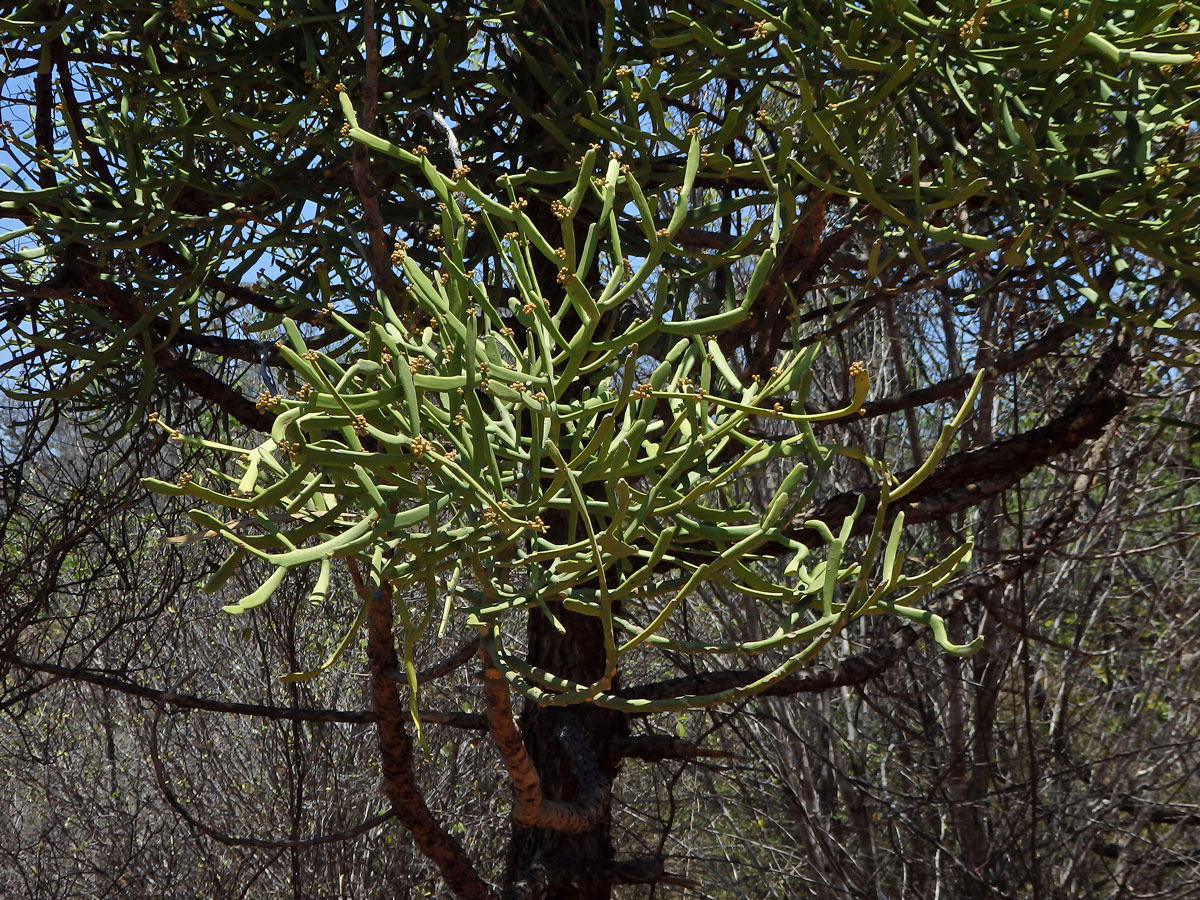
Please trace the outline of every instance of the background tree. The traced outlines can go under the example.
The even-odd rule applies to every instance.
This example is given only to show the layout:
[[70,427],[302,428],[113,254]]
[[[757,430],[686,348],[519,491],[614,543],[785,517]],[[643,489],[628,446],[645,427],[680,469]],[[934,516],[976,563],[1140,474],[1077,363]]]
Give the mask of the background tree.
[[[1195,737],[1185,690],[1197,653],[1188,597],[1194,497],[1196,188],[1197,10],[1187,3],[758,5],[445,5],[180,2],[172,5],[36,3],[6,21],[5,316],[14,417],[6,452],[5,744],[14,761],[7,873],[17,891],[223,891],[363,894],[444,889],[458,896],[607,897],[619,883],[731,894],[894,894],[1094,895],[1184,891],[1195,866]],[[136,477],[204,504],[187,524],[184,504],[136,489]],[[928,627],[944,655],[910,650]],[[156,789],[137,778],[144,753]]]

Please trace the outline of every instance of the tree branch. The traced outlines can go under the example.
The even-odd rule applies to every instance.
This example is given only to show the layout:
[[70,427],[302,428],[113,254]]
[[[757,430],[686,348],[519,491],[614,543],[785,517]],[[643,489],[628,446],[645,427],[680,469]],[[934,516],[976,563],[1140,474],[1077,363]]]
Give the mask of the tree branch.
[[608,867],[608,874],[611,881],[618,884],[661,884],[679,887],[698,889],[702,887],[702,883],[665,871],[665,861],[660,857],[644,857],[615,861]]
[[453,895],[460,900],[497,900],[496,894],[478,875],[460,844],[433,817],[416,782],[413,765],[411,740],[406,729],[407,714],[401,702],[396,684],[387,674],[388,670],[397,668],[397,656],[393,631],[393,610],[390,584],[383,582],[372,593],[364,583],[354,560],[348,559],[348,568],[356,589],[365,602],[369,602],[367,655],[372,675],[371,690],[376,716],[384,788],[398,817],[412,835],[417,847],[437,866]]
[[[897,512],[904,510],[907,524],[929,523],[976,505],[1007,490],[1032,471],[1054,457],[1073,451],[1087,440],[1098,437],[1125,408],[1127,400],[1124,391],[1109,382],[1127,351],[1127,341],[1123,336],[1114,341],[1093,367],[1082,390],[1073,398],[1061,414],[1044,425],[977,449],[947,456],[928,479],[892,507]],[[796,516],[800,520],[818,518],[827,522],[839,522],[852,513],[864,493],[868,502],[852,533],[858,536],[871,530],[871,514],[878,505],[880,493],[876,486],[862,491],[849,491],[832,497],[818,508]],[[812,545],[820,540],[819,535],[795,527],[788,535],[793,540]],[[903,482],[915,469],[897,476]],[[780,546],[779,553],[791,552]]]
[[418,673],[417,678],[418,685],[441,678],[460,667],[477,655],[479,648],[479,637],[473,637],[465,642],[453,653],[433,665]]
[[[982,599],[1033,570],[1054,547],[1070,522],[1081,500],[1093,484],[1098,464],[1118,431],[1119,421],[1114,412],[1099,438],[1090,449],[1082,471],[1055,506],[1055,511],[1032,530],[1023,548],[1016,553],[934,595],[927,608],[944,618],[965,602]],[[861,654],[846,658],[833,665],[816,665],[803,668],[766,689],[760,696],[779,696],[827,691],[834,688],[864,684],[893,666],[923,633],[912,625],[906,624],[895,629],[887,640]],[[658,699],[687,695],[702,695],[740,687],[766,676],[767,669],[754,668],[703,673],[624,689],[617,695],[631,699]],[[1123,338],[1116,341],[1110,351],[1122,352],[1126,345]],[[1092,375],[1102,372],[1111,362],[1102,360]]]
[[[367,234],[366,259],[376,286],[399,311],[403,306],[390,260],[390,254],[383,228],[383,220],[379,199],[379,189],[371,169],[369,149],[362,142],[355,142],[352,152],[352,163],[355,182],[363,208],[363,227]],[[361,89],[362,102],[361,127],[368,132],[374,130],[377,108],[380,61],[378,36],[374,19],[374,0],[365,0],[363,7],[365,74]]]
[[[171,347],[161,347],[153,353],[155,363],[160,370],[202,398],[212,403],[245,426],[261,432],[268,432],[275,419],[274,414],[258,411],[255,403],[230,386],[186,359]],[[101,280],[99,271],[93,262],[86,260],[76,260],[76,270],[68,278],[66,287],[80,294],[93,294],[100,304],[112,311],[117,321],[126,326],[136,324],[144,312],[144,306],[128,292],[111,282]],[[85,275],[80,269],[87,269]]]
[[[194,709],[277,720],[318,723],[368,724],[377,721],[376,712],[332,709],[282,707],[222,701],[142,685],[83,667],[70,667],[32,660],[0,648],[0,660],[29,671],[40,672],[70,681],[87,683],[160,704],[182,709]],[[483,716],[469,713],[420,710],[419,714],[423,722],[475,731],[484,731],[487,726]]]
[[351,839],[366,833],[394,816],[394,810],[388,810],[353,827],[342,831],[299,840],[280,840],[238,837],[231,836],[206,824],[189,812],[178,799],[171,789],[165,774],[158,745],[158,726],[164,705],[160,702],[151,723],[149,742],[149,749],[156,782],[161,794],[171,807],[191,826],[219,843],[230,846],[254,847],[260,849],[299,849]]
[[[916,408],[941,400],[965,395],[975,379],[974,373],[944,380],[932,385],[897,396],[865,403],[861,416],[868,418]],[[992,380],[1017,370],[1046,355],[1059,347],[1079,330],[1077,325],[1064,322],[1051,329],[1042,337],[1028,342],[1012,355],[992,363],[988,368],[987,379]]]
[[514,818],[519,825],[527,828],[538,827],[580,835],[594,826],[604,812],[606,783],[586,737],[569,712],[560,711],[559,738],[564,743],[573,773],[579,785],[579,801],[567,802],[546,799],[543,794],[540,777],[513,718],[510,689],[502,674],[484,648],[478,652],[483,662],[483,677],[488,730],[512,782],[516,798]]
[[1142,821],[1157,824],[1171,824],[1185,826],[1200,826],[1200,807],[1162,804],[1130,798],[1121,802],[1118,807],[1123,812],[1139,816]]
[[638,759],[649,762],[656,762],[668,759],[688,759],[709,758],[732,759],[738,758],[738,754],[705,748],[666,734],[648,734],[629,736],[616,736],[611,743],[614,750],[620,757]]
[[[803,668],[766,689],[758,696],[787,696],[802,693],[818,693],[841,687],[860,685],[872,680],[897,663],[908,649],[925,631],[907,624],[895,629],[885,641],[858,655],[848,657],[832,665],[821,664]],[[618,696],[630,699],[661,699],[680,696],[701,695],[738,688],[764,677],[769,670],[757,668],[709,672],[630,687],[618,692]],[[943,617],[968,600],[976,599],[1009,583],[1034,568],[1041,558],[1042,553],[1024,552],[994,565],[937,596],[928,606],[931,611]]]

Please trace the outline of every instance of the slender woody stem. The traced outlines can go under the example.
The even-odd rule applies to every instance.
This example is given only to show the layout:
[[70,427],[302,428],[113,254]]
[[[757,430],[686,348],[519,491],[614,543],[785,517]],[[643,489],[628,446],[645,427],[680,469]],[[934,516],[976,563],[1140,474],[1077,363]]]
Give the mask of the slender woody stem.
[[399,818],[409,830],[421,851],[436,864],[453,895],[460,900],[496,900],[496,894],[478,875],[460,844],[439,824],[428,808],[416,782],[413,764],[411,739],[406,729],[406,709],[400,698],[395,681],[387,673],[397,667],[397,655],[393,627],[393,598],[391,585],[383,580],[372,592],[363,580],[354,559],[348,559],[348,568],[356,590],[363,599],[370,598],[367,654],[371,673],[372,697],[376,715],[384,788]]

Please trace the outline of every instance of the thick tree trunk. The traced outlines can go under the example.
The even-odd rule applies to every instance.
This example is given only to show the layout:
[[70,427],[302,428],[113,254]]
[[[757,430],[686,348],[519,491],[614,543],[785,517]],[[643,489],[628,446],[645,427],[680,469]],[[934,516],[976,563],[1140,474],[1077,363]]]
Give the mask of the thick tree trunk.
[[[583,771],[563,742],[560,716],[574,716],[594,753],[602,776],[605,801],[602,815],[593,827],[579,834],[514,825],[509,851],[505,895],[512,900],[606,900],[610,897],[613,854],[611,835],[611,786],[620,765],[614,739],[629,732],[625,715],[585,705],[563,710],[527,703],[519,719],[525,746],[539,772],[545,799],[572,802],[595,786],[579,783],[583,779],[595,778],[598,774]],[[554,610],[567,633],[558,633],[543,614],[532,613],[528,630],[530,662],[578,682],[591,683],[602,674],[604,655],[599,621],[559,609]]]
[[[582,704],[567,709],[541,708],[527,700],[519,718],[522,739],[540,778],[544,801],[572,802],[582,797],[594,798],[598,790],[603,796],[603,811],[589,830],[575,833],[513,824],[504,885],[505,898],[541,900],[607,900],[612,892],[613,850],[610,833],[612,783],[620,763],[613,739],[629,734],[624,715]],[[605,656],[599,620],[565,611],[553,602],[549,603],[566,632],[561,634],[539,611],[531,612],[527,633],[528,662],[580,683],[593,683],[602,673]],[[602,1],[584,0],[580,3],[527,7],[524,14],[530,33],[557,36],[551,41],[578,63],[580,75],[587,81],[599,62],[599,28],[605,17]],[[530,134],[516,136],[517,145],[542,148],[527,160],[533,167],[553,170],[571,165],[573,155],[548,138],[541,125],[531,119],[522,123]],[[520,66],[505,74],[514,89],[526,97],[533,108],[554,116],[558,105],[545,84],[527,76]],[[552,240],[561,226],[548,207],[530,210],[530,215],[544,235]],[[585,739],[594,753],[594,764],[580,766],[586,750],[564,734],[562,716],[573,716],[579,729],[567,729],[577,739]],[[557,269],[542,259],[533,266],[544,291],[556,283]],[[568,122],[560,122],[564,131],[578,137],[578,156],[594,138]],[[548,516],[553,535],[562,527],[565,544],[565,517]],[[589,217],[585,209],[577,219],[576,228],[582,227]],[[574,323],[567,321],[562,326],[568,331]]]

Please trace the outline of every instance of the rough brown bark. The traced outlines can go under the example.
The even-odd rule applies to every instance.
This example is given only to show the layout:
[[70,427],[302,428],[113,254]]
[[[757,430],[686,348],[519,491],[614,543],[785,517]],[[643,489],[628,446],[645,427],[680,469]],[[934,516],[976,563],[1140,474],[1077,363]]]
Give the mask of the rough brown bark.
[[572,804],[545,798],[540,778],[513,718],[510,687],[487,651],[480,653],[483,664],[483,674],[488,730],[512,783],[516,799],[514,820],[519,826],[579,834],[590,831],[606,813],[609,782],[595,771],[594,758],[585,736],[581,734],[573,711],[558,711],[561,739],[577,783],[587,786]]
[[[542,708],[528,702],[520,718],[521,734],[530,757],[539,772],[544,800],[571,804],[602,790],[601,813],[587,830],[570,832],[515,823],[508,856],[508,873],[505,896],[514,900],[608,900],[614,876],[611,834],[611,784],[620,767],[620,753],[613,740],[628,733],[628,721],[622,713],[585,706],[570,711],[593,752],[606,785],[579,783],[587,780],[560,735],[562,710]],[[530,615],[528,662],[583,684],[594,682],[603,674],[604,656],[600,621],[556,608],[555,614],[565,627],[565,633],[558,632],[543,615]]]
[[[392,589],[384,583],[370,595],[367,654],[370,666],[372,700],[377,719],[377,729],[384,789],[398,817],[408,829],[421,852],[436,864],[453,896],[461,900],[495,900],[496,895],[475,871],[461,846],[433,817],[416,782],[412,754],[412,744],[406,726],[408,715],[395,683],[388,673],[397,667],[397,655],[393,630]],[[369,590],[352,565],[351,574],[360,594]]]

